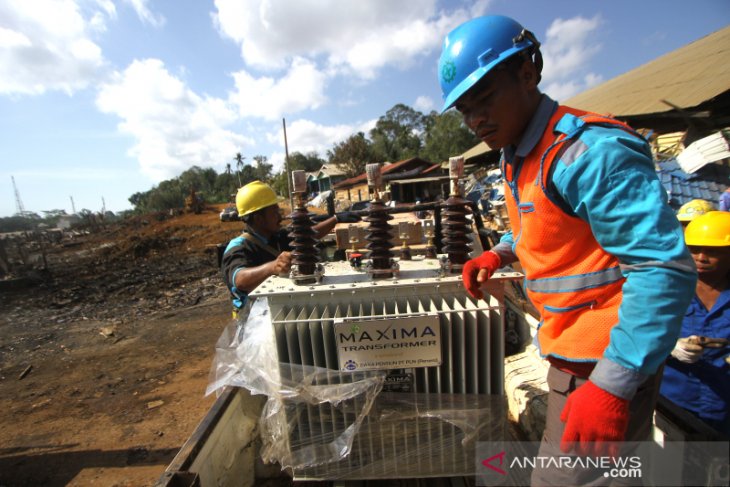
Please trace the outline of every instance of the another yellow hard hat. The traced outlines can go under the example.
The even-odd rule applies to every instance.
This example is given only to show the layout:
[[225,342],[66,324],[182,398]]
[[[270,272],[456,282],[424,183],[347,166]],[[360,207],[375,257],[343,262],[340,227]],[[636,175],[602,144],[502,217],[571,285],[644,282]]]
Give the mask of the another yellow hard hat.
[[272,188],[266,184],[260,181],[254,181],[238,189],[236,197],[236,205],[239,217],[243,217],[256,211],[278,203],[278,197]]
[[690,221],[685,230],[685,240],[687,245],[692,246],[730,246],[730,212],[722,211],[710,211]]
[[694,199],[680,207],[677,213],[678,220],[684,222],[688,222],[699,216],[711,211],[715,209],[711,203],[702,199]]

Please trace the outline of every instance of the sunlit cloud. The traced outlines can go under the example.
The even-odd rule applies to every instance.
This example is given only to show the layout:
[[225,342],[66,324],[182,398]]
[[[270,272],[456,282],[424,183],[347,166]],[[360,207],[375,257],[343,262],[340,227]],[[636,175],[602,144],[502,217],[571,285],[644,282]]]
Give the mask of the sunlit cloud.
[[70,0],[38,0],[30,2],[25,0],[6,0],[0,3],[0,94],[19,95],[38,95],[50,91],[61,91],[70,94],[90,86],[102,76],[106,63],[100,48],[90,35],[95,31],[104,30],[106,19],[115,12],[112,6],[100,4],[90,6],[91,12],[83,12],[79,4]]
[[205,167],[223,167],[237,151],[254,144],[253,140],[225,128],[236,120],[236,114],[227,103],[219,99],[199,96],[191,90],[179,79],[170,74],[159,60],[149,59],[132,63],[123,73],[119,73],[112,82],[106,83],[100,90],[96,103],[101,112],[115,115],[121,119],[119,130],[134,137],[136,141],[129,154],[138,160],[143,173],[157,181],[174,176],[194,165]]
[[325,95],[326,81],[324,74],[317,69],[313,63],[297,57],[293,62],[289,71],[282,77],[278,79],[264,76],[256,78],[247,72],[242,70],[233,74],[236,91],[231,94],[230,99],[238,108],[239,115],[243,117],[258,117],[270,120],[281,119],[284,115],[297,113],[303,110],[314,110],[323,105],[327,99]]
[[[326,158],[326,152],[336,144],[359,132],[367,133],[375,126],[376,120],[370,120],[352,125],[346,124],[341,124],[329,126],[316,123],[310,120],[300,119],[287,124],[287,138],[289,153],[298,152],[305,154],[312,152],[318,153],[320,157]],[[267,134],[267,140],[272,144],[280,144],[283,150],[284,143],[283,126]],[[283,167],[284,157],[284,150],[280,153],[276,152],[271,155],[269,161],[278,170]]]
[[601,24],[601,18],[597,15],[589,20],[580,16],[568,19],[555,19],[547,29],[546,37],[542,44],[542,51],[544,59],[543,80],[542,85],[545,92],[558,100],[565,99],[580,92],[601,81],[601,76],[591,71],[592,61],[602,48],[601,43],[594,40],[598,37],[594,34]]

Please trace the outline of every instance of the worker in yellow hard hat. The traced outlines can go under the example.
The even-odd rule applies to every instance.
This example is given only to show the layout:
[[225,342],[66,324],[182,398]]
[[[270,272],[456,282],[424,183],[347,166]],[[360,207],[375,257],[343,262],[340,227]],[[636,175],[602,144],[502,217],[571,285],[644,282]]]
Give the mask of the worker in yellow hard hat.
[[730,349],[730,212],[720,211],[710,211],[692,220],[685,229],[685,239],[698,271],[698,279],[695,294],[683,321],[680,336],[666,366],[660,392],[674,403],[691,412],[712,427],[726,435],[730,435],[730,365],[727,361]]
[[681,206],[677,213],[677,217],[684,227],[686,227],[688,223],[697,217],[715,209],[711,203],[702,199],[694,199]]
[[[221,264],[224,281],[232,296],[235,316],[240,309],[246,304],[249,293],[270,276],[289,272],[292,260],[290,242],[287,229],[280,227],[283,219],[278,203],[279,198],[271,187],[260,181],[254,181],[240,188],[236,196],[236,205],[239,217],[244,223],[244,232],[230,241],[224,252]],[[338,221],[355,221],[356,216],[339,214],[326,219],[313,226],[316,238],[321,238],[332,230]]]

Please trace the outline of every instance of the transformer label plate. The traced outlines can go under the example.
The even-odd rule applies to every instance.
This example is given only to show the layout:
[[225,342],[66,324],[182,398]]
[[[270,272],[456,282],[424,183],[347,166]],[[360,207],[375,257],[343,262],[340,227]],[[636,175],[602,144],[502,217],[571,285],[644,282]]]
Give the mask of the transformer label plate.
[[424,314],[424,315],[395,318],[366,320],[355,318],[335,322],[335,331],[339,366],[342,371],[368,370],[381,370],[438,366],[442,364],[441,341],[439,318],[437,314]]

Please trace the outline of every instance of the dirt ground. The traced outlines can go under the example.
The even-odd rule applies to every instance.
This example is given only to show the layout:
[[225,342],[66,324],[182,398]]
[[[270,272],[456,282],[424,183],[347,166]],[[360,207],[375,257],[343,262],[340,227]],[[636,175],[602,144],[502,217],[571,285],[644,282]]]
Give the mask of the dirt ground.
[[230,318],[230,303],[218,272],[215,244],[226,242],[240,231],[240,223],[220,223],[218,216],[219,208],[210,208],[199,215],[150,215],[103,227],[87,235],[68,238],[47,248],[47,271],[37,271],[23,279],[0,282],[0,486],[142,486],[154,484],[216,398],[204,396],[216,340]]

